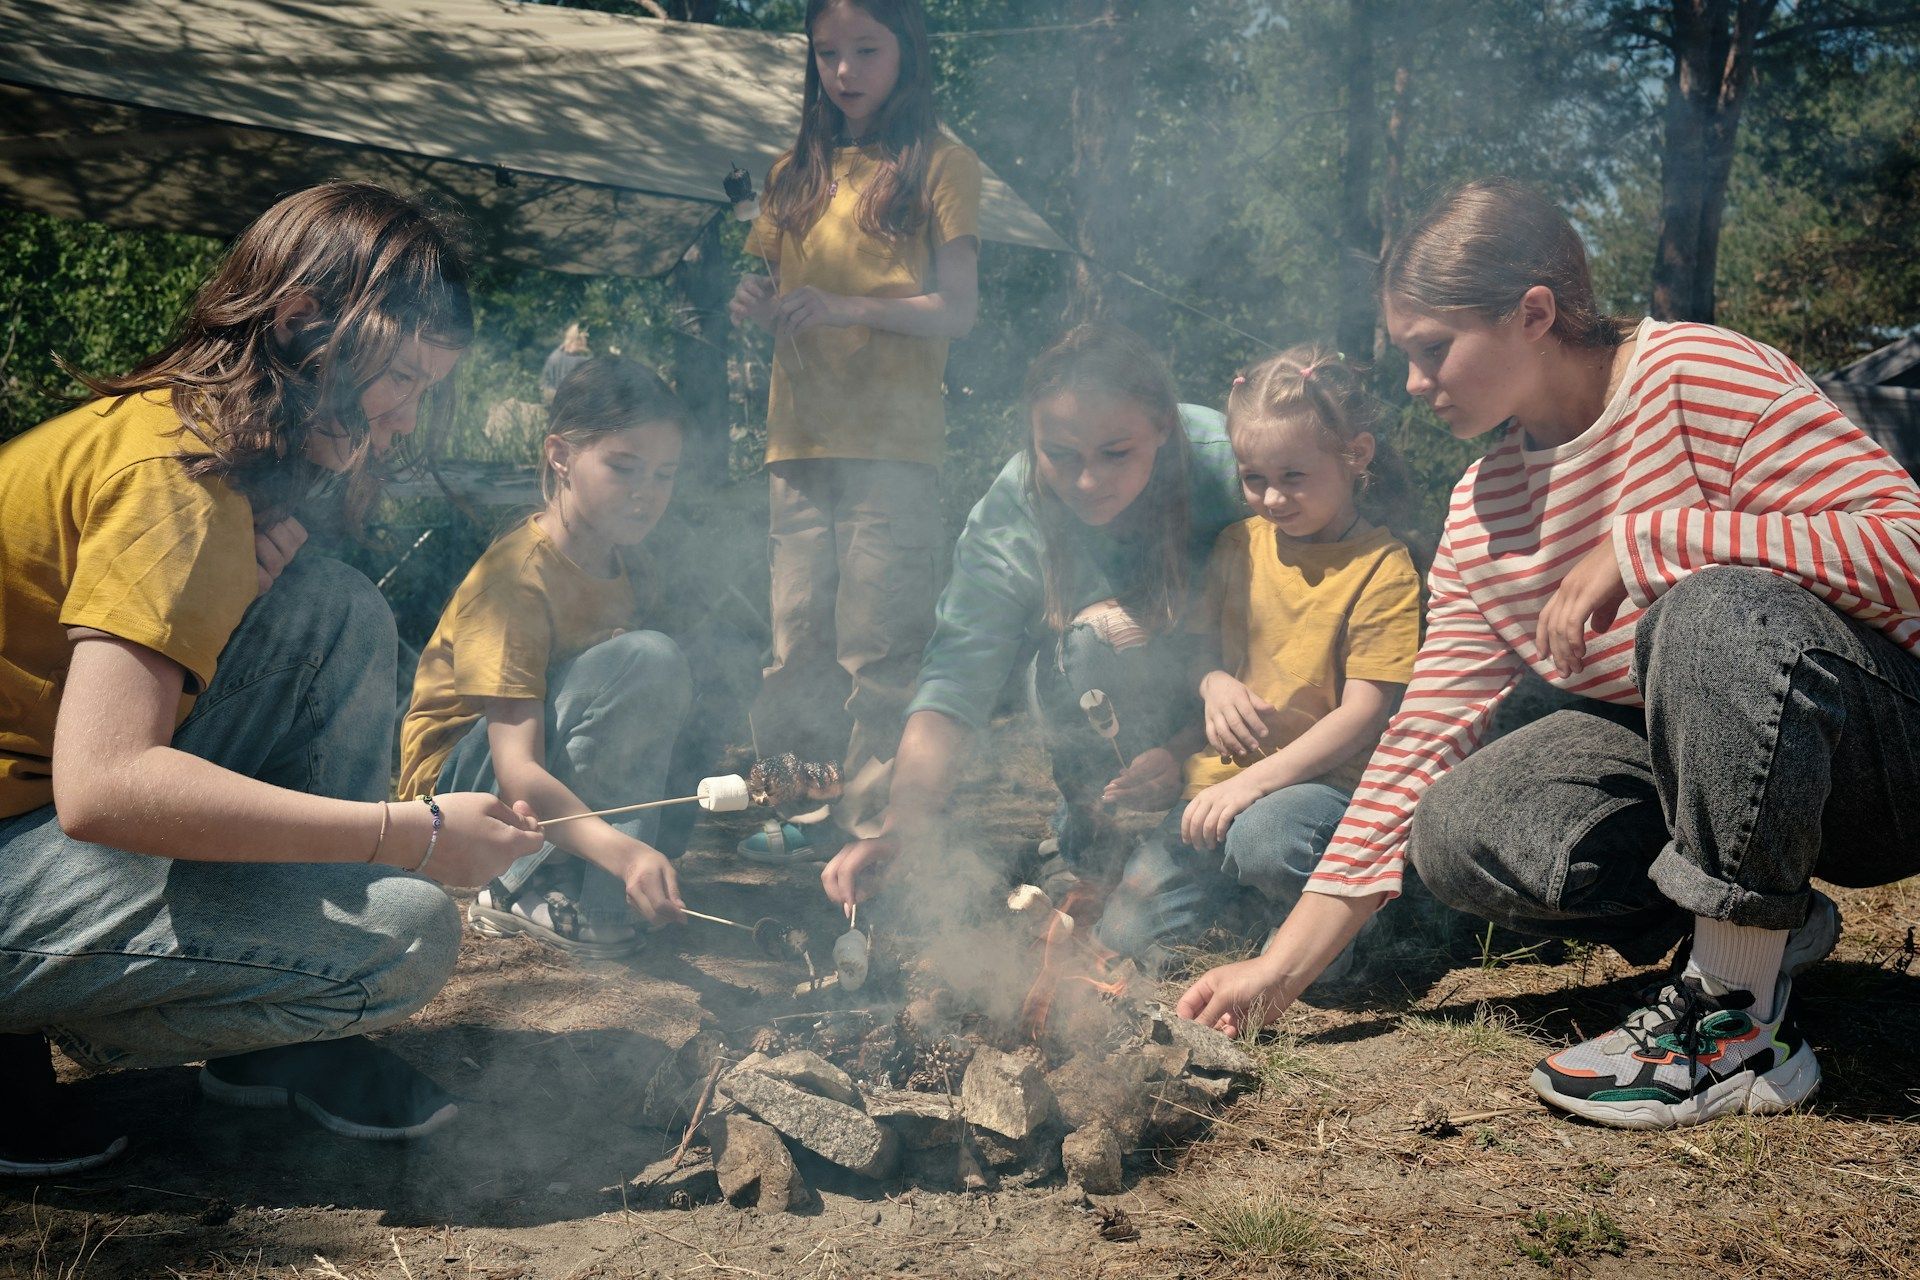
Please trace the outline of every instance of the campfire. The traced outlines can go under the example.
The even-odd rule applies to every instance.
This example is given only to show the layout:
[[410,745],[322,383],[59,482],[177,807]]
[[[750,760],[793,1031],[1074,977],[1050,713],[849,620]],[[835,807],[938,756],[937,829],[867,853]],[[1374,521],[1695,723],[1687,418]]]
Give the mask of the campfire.
[[1119,1191],[1127,1155],[1190,1138],[1255,1071],[1254,1060],[1237,1042],[1144,1001],[1133,964],[1100,946],[1074,915],[1025,884],[1008,896],[1004,910],[963,939],[910,954],[884,933],[870,935],[873,981],[853,1008],[831,973],[798,985],[794,998],[811,1007],[730,1036],[704,1031],[664,1065],[642,1094],[643,1118],[662,1127],[683,1126],[685,1137],[675,1156],[636,1178],[644,1194],[685,1195],[684,1182],[709,1170],[690,1154],[704,1141],[722,1193],[733,1203],[773,1211],[805,1207],[813,1198],[804,1171],[822,1161],[877,1182],[894,1179],[945,1190],[980,1190],[1055,1177],[1095,1194]]

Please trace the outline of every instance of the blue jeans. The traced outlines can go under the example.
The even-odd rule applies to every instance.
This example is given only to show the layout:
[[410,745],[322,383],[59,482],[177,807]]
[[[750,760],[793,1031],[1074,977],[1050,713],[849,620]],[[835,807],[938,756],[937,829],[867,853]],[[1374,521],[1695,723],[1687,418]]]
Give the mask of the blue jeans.
[[[1029,670],[1029,705],[1041,729],[1061,798],[1053,824],[1064,861],[1078,868],[1098,859],[1094,850],[1112,826],[1112,815],[1100,799],[1107,784],[1121,771],[1120,756],[1128,760],[1166,741],[1181,728],[1200,719],[1203,707],[1190,681],[1194,639],[1182,633],[1156,634],[1143,645],[1116,652],[1090,624],[1071,623],[1053,645],[1042,647]],[[1103,690],[1113,708],[1120,729],[1114,742],[1104,739],[1092,728],[1078,700],[1091,689]]]
[[[0,821],[0,1032],[46,1031],[74,1058],[97,1067],[148,1067],[365,1032],[403,1021],[437,993],[454,967],[459,935],[457,913],[438,884],[390,868],[370,865],[175,861],[76,841],[64,835],[51,805]],[[172,738],[172,746],[240,774],[305,793],[371,802],[388,796],[396,642],[392,612],[367,578],[335,561],[303,554],[246,613],[220,656],[214,679]]]
[[1209,928],[1220,926],[1261,938],[1277,926],[1298,900],[1351,799],[1349,792],[1324,782],[1312,781],[1283,788],[1265,796],[1234,818],[1220,850],[1204,852],[1182,842],[1180,831],[1186,804],[1177,805],[1157,829],[1134,851],[1097,927],[1096,937],[1106,946],[1153,966],[1163,960],[1167,949],[1197,941]]
[[[685,655],[672,639],[656,631],[629,632],[604,641],[550,672],[546,717],[547,768],[593,811],[663,798],[669,763],[692,697],[692,680]],[[602,928],[630,924],[634,918],[622,879],[580,859],[581,882],[574,895],[586,924]],[[484,717],[456,745],[439,775],[438,789],[448,791],[495,791],[496,783]],[[549,859],[575,860],[550,843],[515,862],[498,878],[510,897],[517,894]],[[659,825],[659,809],[610,818],[612,825],[633,838],[651,843]]]
[[1839,614],[1806,590],[1765,571],[1717,566],[1686,577],[1653,603],[1637,625],[1633,672],[1647,711],[1593,704],[1559,711],[1478,750],[1431,786],[1415,811],[1409,852],[1423,882],[1441,902],[1521,933],[1606,942],[1636,964],[1656,961],[1700,917],[1778,931],[1799,926],[1807,914],[1812,876],[1850,887],[1886,884],[1920,872],[1920,662],[1877,629]]

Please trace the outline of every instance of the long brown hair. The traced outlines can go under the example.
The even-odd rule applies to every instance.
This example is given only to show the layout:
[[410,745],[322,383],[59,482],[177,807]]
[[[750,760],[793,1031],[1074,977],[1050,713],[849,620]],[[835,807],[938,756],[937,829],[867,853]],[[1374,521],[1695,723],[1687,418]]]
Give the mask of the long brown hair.
[[933,73],[924,13],[918,0],[809,0],[805,23],[809,41],[798,141],[769,174],[766,194],[769,217],[782,232],[800,237],[816,222],[829,204],[834,150],[846,120],[824,91],[812,45],[816,22],[831,7],[841,3],[858,9],[891,30],[900,48],[899,78],[878,114],[871,137],[880,154],[877,172],[858,202],[856,217],[860,228],[870,236],[890,244],[919,232],[930,216],[926,184],[931,155],[940,131],[933,96]]
[[[356,523],[378,490],[370,471],[371,435],[360,397],[391,365],[402,343],[412,337],[451,349],[469,346],[474,331],[466,260],[440,217],[419,203],[375,184],[335,181],[285,196],[246,228],[196,295],[169,344],[122,376],[75,375],[98,396],[118,396],[168,390],[183,427],[206,447],[179,455],[189,475],[226,480],[262,513],[282,513],[330,474],[306,458],[306,443],[315,435],[344,437],[350,444],[347,508]],[[276,321],[300,298],[313,303],[313,316],[284,343],[275,336]]]
[[[1026,377],[1023,399],[1029,413],[1039,402],[1066,391],[1132,400],[1166,435],[1154,459],[1152,476],[1133,508],[1146,513],[1142,533],[1156,542],[1152,553],[1145,558],[1141,579],[1123,589],[1122,600],[1149,631],[1169,628],[1178,620],[1184,601],[1189,567],[1191,450],[1181,422],[1173,380],[1161,359],[1138,335],[1118,325],[1086,324],[1073,328],[1034,361]],[[1027,497],[1041,534],[1041,569],[1046,623],[1058,634],[1071,622],[1062,590],[1075,517],[1042,480],[1034,434],[1027,432]]]
[[1358,468],[1352,441],[1363,432],[1374,436],[1374,454],[1364,469],[1357,472],[1355,507],[1371,521],[1405,536],[1417,507],[1418,497],[1409,467],[1382,435],[1387,407],[1369,390],[1363,369],[1325,346],[1304,343],[1270,356],[1240,371],[1229,393],[1226,410],[1228,433],[1233,442],[1295,422],[1305,422],[1318,431],[1329,450]]
[[1430,312],[1473,311],[1494,322],[1514,314],[1528,289],[1543,284],[1554,292],[1557,314],[1551,332],[1569,347],[1604,348],[1617,347],[1631,330],[1631,323],[1603,313],[1596,303],[1586,254],[1579,236],[1558,205],[1513,179],[1494,177],[1463,182],[1442,194],[1392,247],[1381,271],[1382,296],[1401,297]]

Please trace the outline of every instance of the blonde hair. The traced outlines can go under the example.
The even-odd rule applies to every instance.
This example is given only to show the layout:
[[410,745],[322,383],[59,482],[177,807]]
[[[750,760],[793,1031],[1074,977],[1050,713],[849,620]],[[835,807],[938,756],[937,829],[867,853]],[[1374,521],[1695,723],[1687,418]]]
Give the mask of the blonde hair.
[[1382,297],[1401,297],[1427,312],[1471,311],[1491,321],[1503,320],[1517,311],[1528,289],[1544,285],[1555,294],[1556,314],[1551,333],[1568,346],[1580,348],[1618,347],[1632,327],[1629,322],[1603,313],[1597,305],[1583,243],[1560,207],[1537,192],[1511,179],[1496,177],[1465,182],[1443,193],[1392,247],[1382,267]]
[[[1138,500],[1157,515],[1145,525],[1157,544],[1154,555],[1145,557],[1141,578],[1123,591],[1121,599],[1149,631],[1171,628],[1182,610],[1188,573],[1190,448],[1180,420],[1174,383],[1163,362],[1138,334],[1118,325],[1084,324],[1074,328],[1036,358],[1026,377],[1023,399],[1030,413],[1035,404],[1064,392],[1088,393],[1133,401],[1164,434],[1147,487]],[[1041,534],[1041,571],[1046,622],[1055,633],[1064,632],[1070,621],[1061,586],[1070,545],[1068,522],[1076,519],[1042,481],[1032,428],[1027,432],[1027,496]]]
[[[1270,356],[1242,370],[1235,378],[1226,403],[1228,435],[1238,449],[1243,441],[1299,423],[1317,431],[1326,450],[1342,458],[1355,471],[1357,507],[1370,521],[1398,530],[1405,527],[1417,505],[1412,476],[1404,461],[1381,436],[1387,407],[1371,392],[1362,369],[1337,352],[1316,344],[1302,344]],[[1362,433],[1374,436],[1374,456],[1362,467],[1353,442]]]

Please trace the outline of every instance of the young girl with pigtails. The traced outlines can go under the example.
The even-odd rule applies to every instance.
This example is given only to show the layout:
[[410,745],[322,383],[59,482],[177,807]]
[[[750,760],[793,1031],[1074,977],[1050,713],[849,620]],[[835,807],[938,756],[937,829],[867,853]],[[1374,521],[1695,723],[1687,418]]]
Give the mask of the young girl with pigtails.
[[[1616,320],[1597,309],[1581,241],[1559,208],[1524,186],[1494,179],[1457,187],[1412,225],[1382,264],[1386,329],[1409,362],[1407,386],[1461,440],[1505,432],[1456,485],[1431,572],[1427,630],[1409,688],[1303,898],[1259,957],[1208,971],[1181,998],[1180,1013],[1229,1030],[1282,1012],[1398,890],[1409,863],[1441,901],[1523,933],[1607,942],[1633,963],[1654,963],[1684,938],[1684,963],[1614,1029],[1548,1056],[1530,1078],[1547,1103],[1606,1125],[1653,1129],[1794,1107],[1818,1087],[1821,1068],[1790,1013],[1796,980],[1836,945],[1838,909],[1811,881],[1880,885],[1920,872],[1920,795],[1920,488],[1784,354],[1735,333],[1703,323]],[[1493,713],[1528,667],[1577,701],[1485,746]]]
[[[943,376],[949,342],[970,332],[977,308],[977,219],[982,173],[976,156],[938,127],[924,14],[917,0],[809,0],[805,22],[809,45],[799,137],[773,168],[747,248],[769,264],[772,275],[742,279],[730,307],[736,322],[751,320],[774,333],[774,364],[768,414],[772,655],[751,720],[762,755],[791,750],[808,759],[843,761],[850,780],[867,762],[893,759],[932,622],[944,544],[937,470],[944,450]],[[750,839],[741,852],[775,858],[802,853],[807,837],[791,825]]]
[[[1102,943],[1158,968],[1176,947],[1223,923],[1266,934],[1298,899],[1337,825],[1410,674],[1418,641],[1419,577],[1405,545],[1391,531],[1408,514],[1413,492],[1403,463],[1376,434],[1382,408],[1352,364],[1322,348],[1303,345],[1267,358],[1235,377],[1227,402],[1227,425],[1244,497],[1256,514],[1223,530],[1208,563],[1203,603],[1191,622],[1205,639],[1198,688],[1205,705],[1206,747],[1184,760],[1182,800],[1133,854],[1098,926]],[[1346,968],[1352,949],[1327,971]]]
[[[685,409],[657,374],[631,361],[602,356],[577,367],[557,388],[542,449],[542,509],[498,539],[468,571],[423,650],[402,735],[402,790],[490,789],[548,819],[663,798],[669,762],[693,693],[687,661],[676,641],[647,623],[659,613],[657,585],[641,546],[668,507],[682,452]],[[612,958],[633,952],[642,942],[634,911],[651,924],[681,919],[676,874],[654,843],[657,809],[612,818],[593,817],[547,827],[547,842],[486,884],[468,911],[475,930],[492,937],[516,933],[584,958]]]
[[285,514],[326,476],[345,476],[354,492],[417,424],[429,390],[449,374],[473,336],[465,263],[438,219],[420,205],[375,185],[334,182],[285,197],[241,233],[165,348],[125,375],[86,379],[99,398],[0,445],[0,1093],[0,1175],[51,1176],[92,1168],[126,1148],[111,1117],[83,1112],[55,1082],[47,1040],[91,1067],[138,1068],[200,1061],[199,1089],[214,1103],[296,1109],[346,1138],[399,1139],[430,1132],[457,1113],[453,1098],[365,1034],[407,1019],[443,986],[457,956],[458,917],[439,884],[478,885],[541,842],[530,814],[478,792],[389,801],[391,710],[397,652],[393,616],[370,581],[336,561],[297,552],[302,536]]

